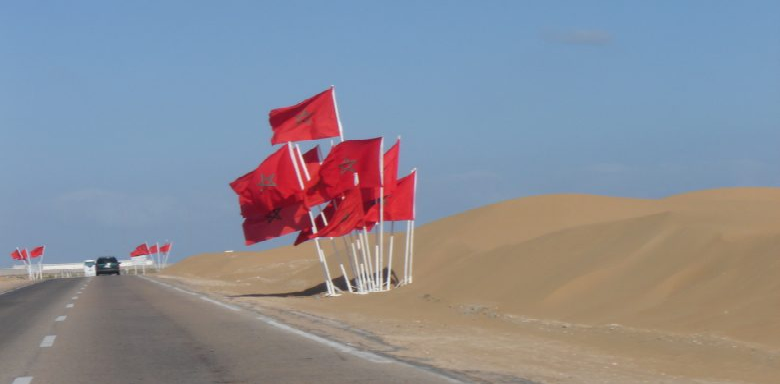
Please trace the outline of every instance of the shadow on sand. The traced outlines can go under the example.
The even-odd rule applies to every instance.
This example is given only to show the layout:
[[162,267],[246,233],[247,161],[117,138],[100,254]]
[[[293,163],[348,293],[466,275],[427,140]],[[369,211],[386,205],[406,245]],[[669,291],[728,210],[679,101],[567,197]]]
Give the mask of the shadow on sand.
[[[233,298],[246,297],[306,297],[315,296],[327,293],[327,288],[325,282],[301,291],[274,293],[253,293],[228,296]],[[335,287],[345,292],[349,290],[348,289],[342,276],[331,280]],[[391,285],[397,285],[399,280],[394,270],[391,279]],[[382,281],[386,283],[387,273],[387,269],[382,270]],[[352,279],[350,282],[354,289],[357,285],[356,279]]]

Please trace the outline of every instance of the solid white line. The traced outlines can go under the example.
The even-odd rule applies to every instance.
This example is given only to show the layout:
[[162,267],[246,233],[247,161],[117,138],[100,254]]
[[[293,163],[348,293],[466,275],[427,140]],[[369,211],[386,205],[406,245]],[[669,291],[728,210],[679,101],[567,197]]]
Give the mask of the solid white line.
[[29,376],[27,377],[19,377],[15,379],[12,383],[13,384],[30,384],[32,381],[33,377]]
[[72,304],[68,304],[67,303],[66,308],[70,308],[74,307],[74,304],[70,303]]
[[45,347],[52,347],[56,338],[56,335],[47,335],[49,336],[45,336],[40,344],[40,347],[44,348]]
[[62,316],[58,316],[55,321],[59,322],[63,321],[68,317],[65,315],[60,315]]
[[209,298],[204,296],[199,296],[202,300],[206,301],[225,308],[235,311],[239,311],[241,309],[240,308],[226,304],[223,303]]
[[345,353],[353,355],[375,363],[389,363],[391,360],[370,352],[361,351],[357,349],[344,344],[340,343],[294,328],[265,316],[258,316],[257,319],[279,329],[326,345]]

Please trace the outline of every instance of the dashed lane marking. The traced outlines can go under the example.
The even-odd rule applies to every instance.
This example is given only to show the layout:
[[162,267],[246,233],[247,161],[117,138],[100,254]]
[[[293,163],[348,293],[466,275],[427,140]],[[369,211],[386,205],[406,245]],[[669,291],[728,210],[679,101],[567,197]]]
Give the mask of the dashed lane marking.
[[60,322],[64,321],[67,317],[66,315],[60,315],[62,316],[58,316],[55,321]]
[[67,303],[66,308],[70,308],[74,307],[74,304],[70,303],[72,304],[68,304]]
[[56,335],[47,335],[49,336],[45,336],[40,344],[40,347],[43,348],[48,347],[52,347],[56,338]]
[[28,376],[26,377],[19,377],[15,379],[12,383],[13,384],[30,384],[32,381],[33,377],[32,376]]

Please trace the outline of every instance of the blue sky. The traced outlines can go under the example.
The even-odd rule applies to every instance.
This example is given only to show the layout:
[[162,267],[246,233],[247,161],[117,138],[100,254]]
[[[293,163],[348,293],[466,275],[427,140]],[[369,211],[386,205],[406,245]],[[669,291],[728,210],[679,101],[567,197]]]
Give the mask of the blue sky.
[[[401,173],[419,167],[418,219],[423,223],[486,204],[527,195],[558,193],[589,193],[637,197],[660,197],[685,191],[730,186],[780,186],[780,3],[772,1],[614,1],[583,2],[463,1],[391,2],[131,1],[4,1],[0,3],[0,170],[0,244],[5,250],[48,244],[47,259],[66,263],[109,253],[125,257],[139,242],[174,240],[174,260],[199,252],[244,249],[237,203],[228,183],[256,166],[271,150],[267,113],[272,108],[290,105],[335,84],[346,139],[402,136]],[[291,243],[290,237],[248,248],[259,249]]]

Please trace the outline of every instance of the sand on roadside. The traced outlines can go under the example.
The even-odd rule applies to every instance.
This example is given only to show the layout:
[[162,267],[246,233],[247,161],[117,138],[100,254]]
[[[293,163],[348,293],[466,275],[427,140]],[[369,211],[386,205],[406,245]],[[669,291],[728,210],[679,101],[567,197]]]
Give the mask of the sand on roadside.
[[[547,383],[742,383],[775,383],[780,375],[780,278],[780,188],[727,188],[649,200],[582,195],[539,196],[498,203],[434,222],[417,229],[415,283],[384,293],[323,298],[317,292],[323,276],[309,244],[266,251],[197,255],[189,258],[165,271],[168,278],[234,302],[268,311],[293,324],[374,350],[463,373],[486,382],[512,382],[518,378]],[[338,253],[328,249],[332,276],[339,278],[337,263],[347,263]]]

